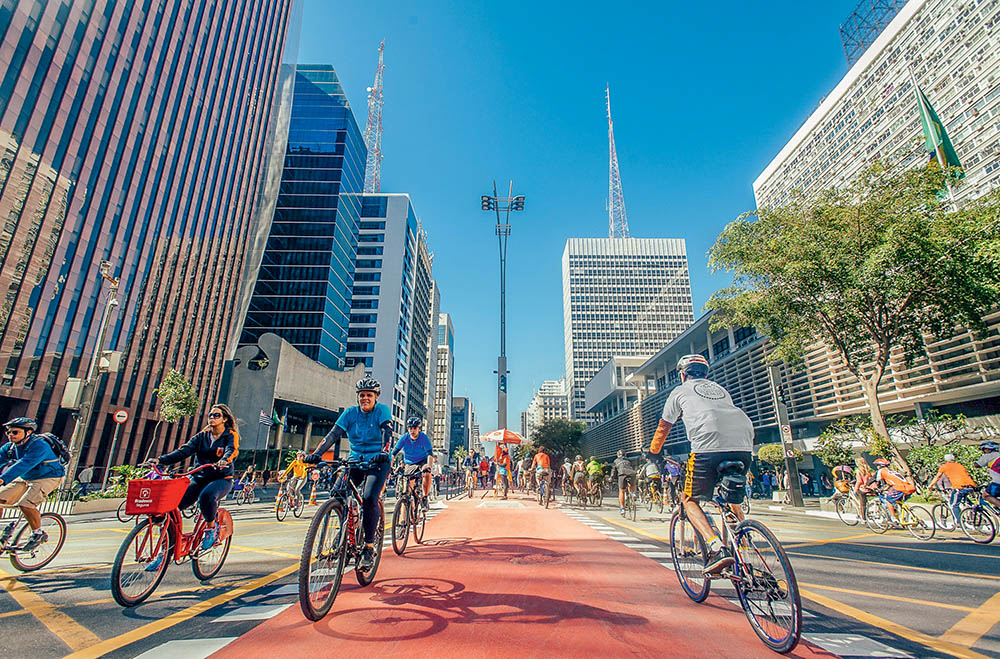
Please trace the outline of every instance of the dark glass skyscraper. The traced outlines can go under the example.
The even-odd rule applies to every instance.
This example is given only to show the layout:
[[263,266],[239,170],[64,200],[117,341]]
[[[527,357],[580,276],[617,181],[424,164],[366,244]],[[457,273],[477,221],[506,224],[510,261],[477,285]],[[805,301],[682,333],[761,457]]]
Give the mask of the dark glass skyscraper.
[[311,358],[333,368],[344,367],[359,230],[360,203],[367,152],[357,123],[333,67],[325,65],[299,65],[296,69],[291,120],[278,200],[269,237],[240,340],[240,344],[255,344],[260,335],[269,331],[282,337]]
[[[84,376],[95,347],[106,295],[98,267],[106,259],[122,282],[104,348],[124,351],[121,371],[101,379],[89,434],[83,437],[80,463],[104,463],[108,458],[116,408],[128,409],[130,418],[122,428],[117,460],[141,458],[153,440],[157,403],[154,392],[167,369],[175,368],[193,383],[204,406],[213,402],[226,354],[234,350],[232,324],[240,322],[240,281],[255,233],[270,217],[265,179],[271,153],[284,147],[279,124],[283,62],[292,19],[292,0],[160,0],[156,2],[73,0],[0,3],[0,181],[0,417],[29,414],[68,440],[73,424],[69,411],[58,409],[67,377]],[[201,410],[197,416],[163,427],[158,444],[174,444],[204,421]]]

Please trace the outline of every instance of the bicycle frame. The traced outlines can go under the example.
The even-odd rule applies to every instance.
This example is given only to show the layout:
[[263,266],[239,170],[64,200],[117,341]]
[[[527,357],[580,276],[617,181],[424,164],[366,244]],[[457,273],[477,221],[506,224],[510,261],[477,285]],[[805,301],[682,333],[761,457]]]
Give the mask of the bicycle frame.
[[[185,533],[183,529],[183,518],[179,508],[175,508],[164,515],[166,519],[166,536],[161,534],[154,552],[150,555],[155,556],[160,553],[165,537],[174,538],[173,547],[173,561],[178,562],[190,556],[192,548],[201,537],[207,525],[199,510],[195,518],[194,527],[191,532]],[[203,465],[188,472],[176,474],[173,477],[181,478],[189,476],[212,465]],[[135,548],[137,557],[142,555],[141,549],[145,548],[149,533]],[[157,467],[153,466],[149,475],[155,475],[161,479],[167,475]],[[145,515],[150,518],[161,517],[161,515]],[[220,531],[223,525],[219,523]],[[223,510],[220,506],[219,511]]]

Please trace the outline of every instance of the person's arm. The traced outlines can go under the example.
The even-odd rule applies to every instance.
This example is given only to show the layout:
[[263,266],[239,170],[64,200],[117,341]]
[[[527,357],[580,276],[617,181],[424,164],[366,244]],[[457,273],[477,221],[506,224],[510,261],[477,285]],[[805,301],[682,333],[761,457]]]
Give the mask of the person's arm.
[[405,436],[401,436],[397,441],[397,442],[391,453],[393,457],[397,455],[402,449]]
[[673,424],[661,418],[659,422],[650,446],[650,452],[654,454],[659,455],[672,427]]
[[225,449],[222,458],[217,462],[224,463],[227,465],[232,464],[238,454],[238,440],[235,433],[233,431],[229,431]]
[[[6,484],[23,475],[40,464],[49,457],[45,450],[48,446],[44,440],[31,440],[30,444],[22,457],[11,465],[9,468],[0,475],[0,484]],[[47,452],[51,454],[51,449]]]
[[381,425],[383,443],[382,452],[387,453],[392,442],[392,425],[391,420],[386,420]]
[[195,453],[197,444],[200,438],[201,433],[198,433],[177,449],[158,458],[157,463],[164,465],[169,465],[181,462]]
[[324,439],[314,451],[304,459],[304,462],[311,464],[316,464],[320,462],[324,453],[333,445],[341,440],[346,434],[346,432],[340,425],[335,425],[327,434]]
[[928,485],[928,489],[933,489],[942,476],[943,474],[940,467],[936,475]]

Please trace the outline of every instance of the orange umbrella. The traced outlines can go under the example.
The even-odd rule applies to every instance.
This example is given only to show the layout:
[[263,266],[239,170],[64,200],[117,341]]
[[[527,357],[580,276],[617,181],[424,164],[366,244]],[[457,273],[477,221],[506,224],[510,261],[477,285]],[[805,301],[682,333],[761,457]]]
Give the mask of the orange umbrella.
[[525,443],[524,438],[517,433],[507,429],[498,429],[481,436],[480,440],[484,442],[488,442],[500,444],[520,444]]

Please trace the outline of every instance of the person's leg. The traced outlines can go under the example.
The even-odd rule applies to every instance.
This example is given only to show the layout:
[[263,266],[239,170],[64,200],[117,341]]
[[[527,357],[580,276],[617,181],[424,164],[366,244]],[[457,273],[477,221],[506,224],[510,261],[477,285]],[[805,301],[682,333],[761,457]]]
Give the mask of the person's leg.
[[960,525],[960,502],[964,499],[964,495],[957,489],[952,489],[949,493],[949,503],[957,529]]
[[366,473],[362,490],[364,515],[363,528],[366,545],[372,546],[376,528],[379,522],[379,495],[386,480],[390,469],[387,463],[375,467],[372,471]]
[[28,523],[29,527],[34,531],[38,530],[41,526],[41,516],[40,512],[36,507],[29,505],[21,505],[19,507]]
[[202,489],[198,498],[201,511],[207,526],[211,528],[215,526],[219,502],[232,488],[232,479],[222,478],[207,483]]

